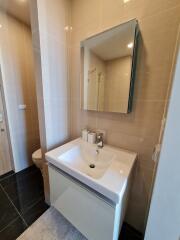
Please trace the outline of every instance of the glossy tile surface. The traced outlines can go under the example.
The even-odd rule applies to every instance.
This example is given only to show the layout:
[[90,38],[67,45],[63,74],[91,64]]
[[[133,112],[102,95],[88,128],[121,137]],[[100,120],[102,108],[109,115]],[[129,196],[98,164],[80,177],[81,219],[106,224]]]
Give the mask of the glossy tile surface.
[[[140,231],[144,232],[146,225],[146,220],[149,204],[151,197],[151,190],[155,168],[152,156],[154,147],[159,141],[160,129],[169,90],[171,85],[172,63],[180,20],[180,1],[176,0],[159,0],[155,1],[147,0],[132,0],[128,1],[118,0],[94,0],[90,1],[76,0],[72,0],[72,17],[71,48],[70,85],[71,89],[71,139],[77,138],[81,133],[81,129],[88,128],[94,131],[102,129],[106,132],[106,144],[137,152],[139,156],[133,178],[131,196],[127,210],[126,221]],[[91,111],[83,111],[80,109],[81,101],[81,94],[80,90],[82,74],[80,56],[80,41],[134,18],[139,22],[140,33],[137,62],[133,108],[132,112],[128,115],[109,113],[99,113]]]
[[27,227],[21,218],[22,217],[19,217],[16,219],[0,232],[0,239],[9,240],[15,240]]
[[11,203],[6,195],[2,189],[1,187],[0,190],[0,231],[10,222],[14,219],[18,217],[18,214],[12,203]]
[[15,239],[41,215],[48,209],[48,205],[46,204],[44,200],[43,181],[41,173],[34,165],[24,170],[15,174],[11,172],[7,174],[0,177],[0,239],[13,240]]
[[15,206],[18,210],[19,212],[23,213],[37,202],[42,199],[44,195],[43,188],[43,182],[42,177],[38,169],[33,166],[32,167],[13,175],[1,181],[1,184],[4,189],[9,196]]
[[48,205],[45,202],[43,197],[42,199],[32,206],[25,211],[22,215],[25,221],[28,225],[30,225],[41,215],[48,209]]
[[14,174],[14,171],[11,171],[7,173],[0,176],[0,181]]

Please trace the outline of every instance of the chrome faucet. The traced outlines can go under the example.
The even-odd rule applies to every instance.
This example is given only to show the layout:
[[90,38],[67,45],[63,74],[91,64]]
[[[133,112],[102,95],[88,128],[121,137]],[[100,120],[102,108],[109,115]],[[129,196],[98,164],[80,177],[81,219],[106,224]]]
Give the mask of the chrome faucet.
[[97,144],[97,148],[103,148],[104,146],[104,144],[103,133],[97,133],[96,144]]

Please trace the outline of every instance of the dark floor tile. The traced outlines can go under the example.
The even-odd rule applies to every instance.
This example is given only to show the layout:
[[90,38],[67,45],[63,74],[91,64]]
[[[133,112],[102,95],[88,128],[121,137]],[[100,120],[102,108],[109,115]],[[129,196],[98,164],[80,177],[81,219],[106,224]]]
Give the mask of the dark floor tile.
[[7,173],[0,176],[0,182],[6,178],[7,178],[12,175],[16,173],[13,171],[11,171]]
[[18,217],[5,228],[1,231],[0,232],[0,239],[5,240],[14,240],[18,237],[19,237],[22,232],[24,232],[27,227],[26,226],[20,217]]
[[6,226],[13,220],[19,216],[16,211],[14,207],[5,194],[1,188],[0,186],[0,231]]
[[129,225],[130,224],[124,223],[122,227],[121,232],[119,239],[120,240],[141,240],[143,239],[142,234]]
[[20,212],[21,213],[25,212],[28,209],[44,196],[43,183],[43,179],[40,170],[33,166],[20,172],[5,179],[1,181],[1,184],[16,207]]
[[44,198],[42,199],[26,211],[22,215],[24,219],[29,226],[43,214],[49,207],[45,202]]
[[9,176],[9,177],[2,180],[1,183],[4,187],[7,185],[8,185],[16,180],[20,181],[25,179],[27,177],[32,173],[37,172],[39,172],[39,169],[34,165],[31,166],[19,172],[14,174],[15,175]]

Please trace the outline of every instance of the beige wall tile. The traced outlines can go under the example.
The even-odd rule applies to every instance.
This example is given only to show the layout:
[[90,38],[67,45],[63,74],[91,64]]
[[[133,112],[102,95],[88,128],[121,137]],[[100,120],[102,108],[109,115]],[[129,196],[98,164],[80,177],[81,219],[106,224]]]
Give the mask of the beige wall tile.
[[90,24],[93,26],[98,26],[100,23],[101,4],[101,0],[96,0],[86,1],[86,4],[84,4],[84,0],[78,0],[76,1],[72,1],[72,24],[73,30],[76,30],[83,27],[84,26],[86,26]]
[[166,98],[168,85],[169,84],[170,76],[170,72],[168,68],[168,67],[164,69],[164,66],[161,65],[158,69],[158,67],[146,72],[146,69],[141,69],[136,73],[136,77],[134,95],[134,99],[139,100],[151,100],[162,101]]
[[134,223],[134,227],[137,229],[141,229],[144,231],[146,226],[147,208],[147,206],[149,202],[149,194],[151,190],[152,185],[153,171],[154,170],[144,167],[143,167],[137,161],[137,163],[134,170],[132,180],[133,184],[131,189],[130,198],[126,215],[126,221],[133,223]]
[[74,47],[78,47],[79,49],[80,45],[80,42],[87,38],[91,37],[92,35],[97,34],[102,31],[101,26],[97,24],[92,25],[90,24],[83,26],[80,28],[76,30],[72,27],[72,34],[71,38],[72,38],[71,42],[71,46]]
[[[163,115],[167,92],[170,80],[170,71],[172,67],[172,62],[178,26],[180,22],[180,2],[177,0],[156,0],[158,1],[142,0],[138,1],[134,0],[130,0],[125,4],[123,0],[102,0],[94,1],[72,0],[72,26],[73,26],[71,46],[71,69],[70,73],[71,85],[71,134],[72,138],[79,136],[81,129],[88,126],[93,129],[104,129],[106,132],[106,142],[109,144],[138,152],[139,156],[136,172],[132,185],[133,188],[127,214],[127,221],[139,230],[144,231],[148,206],[148,201],[151,187],[154,164],[152,160],[152,155],[154,147],[158,142],[160,128]],[[141,35],[139,45],[134,97],[132,113],[127,115],[119,114],[88,112],[80,110],[80,50],[79,52],[80,43],[83,39],[128,20],[136,17],[139,21]]]
[[101,16],[102,16],[101,20],[102,28],[104,29],[121,23],[130,19],[137,18],[138,20],[147,18],[148,17],[154,15],[158,15],[159,13],[168,11],[170,9],[180,6],[179,1],[177,0],[159,0],[155,1],[143,0],[130,0],[125,3],[124,2],[126,1],[122,0],[113,0],[113,2],[108,0],[102,0],[102,12]]

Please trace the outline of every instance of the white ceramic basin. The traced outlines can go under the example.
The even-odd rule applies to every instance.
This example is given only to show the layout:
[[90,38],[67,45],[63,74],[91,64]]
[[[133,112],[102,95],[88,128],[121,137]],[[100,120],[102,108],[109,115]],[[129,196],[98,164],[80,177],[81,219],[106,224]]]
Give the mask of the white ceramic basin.
[[117,203],[122,195],[125,188],[137,155],[136,153],[131,152],[112,147],[106,145],[97,153],[97,149],[96,145],[90,144],[84,141],[80,138],[70,142],[47,153],[46,152],[46,157],[47,161],[70,175],[96,191],[102,194],[106,197]]
[[111,163],[114,156],[114,154],[104,150],[98,150],[98,154],[94,146],[89,144],[82,144],[82,143],[75,146],[71,148],[71,149],[59,156],[59,160],[61,160],[63,164],[67,165],[68,167],[73,168],[93,178],[97,179],[102,177],[108,168]]

